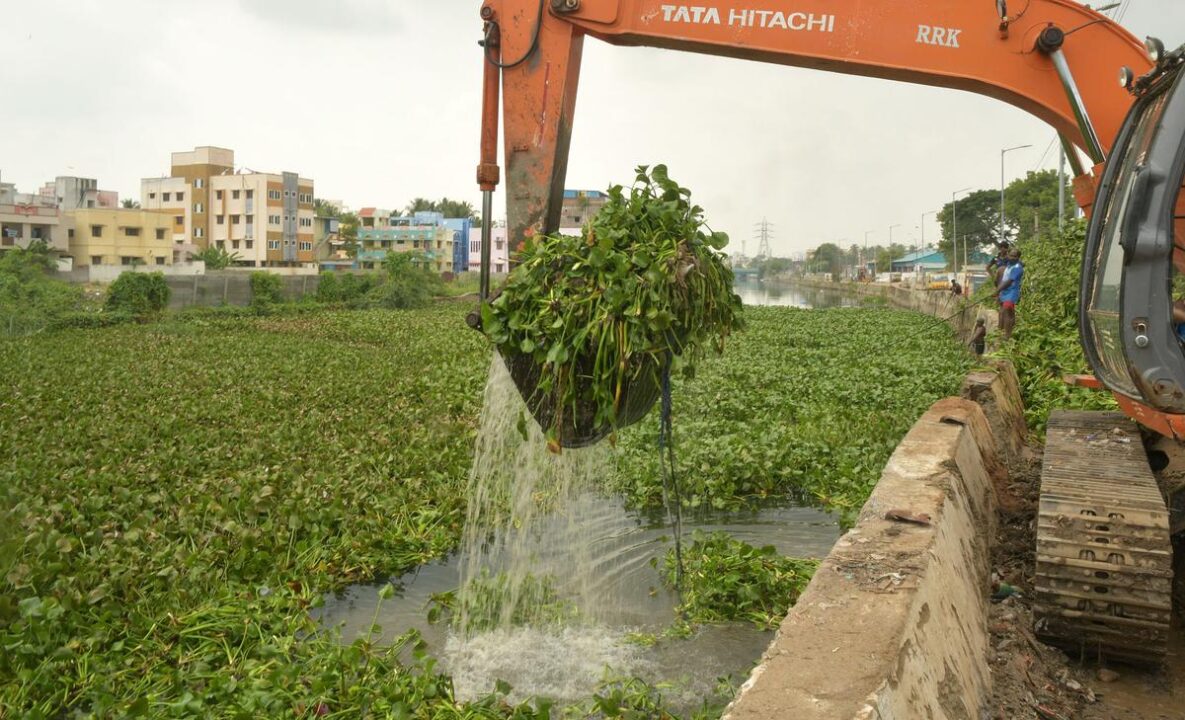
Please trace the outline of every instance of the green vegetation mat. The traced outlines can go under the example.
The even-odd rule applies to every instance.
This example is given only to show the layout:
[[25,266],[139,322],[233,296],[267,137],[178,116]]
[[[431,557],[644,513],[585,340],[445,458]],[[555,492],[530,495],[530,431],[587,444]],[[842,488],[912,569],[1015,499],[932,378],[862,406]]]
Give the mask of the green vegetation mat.
[[[0,343],[6,381],[0,407],[0,716],[25,717],[547,717],[543,708],[506,706],[497,696],[462,708],[428,658],[408,665],[365,639],[346,646],[318,630],[307,614],[327,591],[403,571],[455,548],[464,515],[464,489],[489,354],[485,340],[462,323],[468,303],[448,303],[417,311],[316,312],[272,317],[203,318],[52,333]],[[753,309],[725,356],[704,361],[698,378],[676,389],[675,434],[689,503],[728,505],[740,498],[793,491],[848,514],[863,501],[900,435],[932,400],[956,390],[966,359],[945,328],[903,339],[932,321],[899,311]],[[623,434],[619,484],[639,503],[657,500],[656,416]],[[655,690],[619,683],[607,687],[600,706],[649,718]]]

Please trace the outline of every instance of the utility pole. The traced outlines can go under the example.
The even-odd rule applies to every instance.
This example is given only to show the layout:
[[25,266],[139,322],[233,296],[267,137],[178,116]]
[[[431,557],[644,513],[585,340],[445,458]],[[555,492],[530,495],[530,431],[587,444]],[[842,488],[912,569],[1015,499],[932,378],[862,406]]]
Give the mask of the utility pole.
[[875,231],[870,230],[864,232],[864,247],[861,259],[861,269],[862,273],[866,268],[868,249],[868,236]]
[[958,247],[957,222],[957,201],[956,196],[971,189],[970,187],[952,192],[952,271],[957,273]]
[[891,271],[892,261],[893,229],[902,225],[898,224],[894,224],[889,226],[888,235],[888,248],[887,252],[888,256],[888,263],[889,265],[886,271]]
[[1032,147],[1030,144],[1001,149],[1001,161],[1000,165],[1001,171],[1000,200],[999,231],[999,238],[1002,243],[1005,238],[1004,212],[1005,198],[1005,153],[1015,150]]
[[1066,182],[1065,173],[1066,153],[1064,144],[1059,143],[1058,187],[1058,227],[1059,233],[1063,228],[1064,224],[1065,206],[1065,186]]

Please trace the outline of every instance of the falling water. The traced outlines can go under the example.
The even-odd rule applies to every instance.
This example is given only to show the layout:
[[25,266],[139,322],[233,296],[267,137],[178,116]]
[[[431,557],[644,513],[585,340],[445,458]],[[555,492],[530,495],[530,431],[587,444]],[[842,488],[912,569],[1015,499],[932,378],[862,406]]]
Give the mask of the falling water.
[[468,490],[469,501],[461,553],[461,585],[458,597],[458,616],[446,652],[459,696],[487,692],[495,678],[516,677],[515,688],[524,695],[543,694],[559,699],[586,696],[608,666],[620,672],[632,671],[639,654],[621,629],[610,630],[604,623],[623,616],[622,598],[606,580],[614,554],[605,554],[603,530],[625,513],[619,504],[607,503],[597,488],[611,468],[611,455],[605,444],[551,454],[542,431],[529,414],[501,358],[496,353],[491,361]]
[[618,608],[612,598],[603,596],[591,549],[606,508],[597,488],[610,470],[611,456],[604,444],[554,454],[548,451],[543,432],[530,416],[502,360],[495,354],[491,362],[468,491],[469,502],[462,546],[462,582],[459,600],[461,632],[528,626],[534,628],[604,619]]

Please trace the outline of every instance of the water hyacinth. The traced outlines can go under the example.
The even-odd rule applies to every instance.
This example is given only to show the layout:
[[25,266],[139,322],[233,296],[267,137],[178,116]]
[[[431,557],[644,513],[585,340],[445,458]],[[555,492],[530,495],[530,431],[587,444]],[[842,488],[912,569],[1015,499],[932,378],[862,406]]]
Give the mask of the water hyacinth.
[[[708,347],[721,351],[726,337],[740,325],[741,300],[732,290],[733,275],[722,251],[729,241],[725,233],[711,231],[704,222],[702,209],[690,202],[690,191],[670,179],[665,166],[639,167],[632,188],[611,187],[608,201],[578,237],[541,235],[525,245],[505,286],[482,310],[483,330],[512,366],[512,373],[554,450],[594,442],[612,429],[639,420],[656,400],[659,375],[676,356],[688,375]],[[630,405],[630,388],[645,398]],[[532,366],[516,373],[516,361]]]

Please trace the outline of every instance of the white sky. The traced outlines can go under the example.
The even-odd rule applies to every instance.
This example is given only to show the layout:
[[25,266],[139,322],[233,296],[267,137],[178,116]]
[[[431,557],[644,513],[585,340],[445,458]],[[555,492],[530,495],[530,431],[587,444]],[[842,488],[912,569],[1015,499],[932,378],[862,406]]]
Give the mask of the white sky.
[[[138,199],[140,178],[168,173],[170,152],[211,144],[235,149],[237,164],[261,171],[293,170],[315,180],[317,195],[361,206],[403,207],[414,196],[464,198],[481,207],[474,177],[479,137],[481,68],[479,0],[36,0],[0,0],[0,177],[28,193],[56,175],[97,177],[101,187]],[[586,44],[567,187],[596,189],[631,180],[634,165],[663,162],[704,208],[710,224],[756,251],[753,225],[765,217],[775,225],[774,254],[788,255],[830,240],[843,244],[886,241],[891,224],[895,242],[914,243],[922,211],[939,209],[954,188],[999,186],[999,148],[1033,144],[1008,155],[1008,179],[1040,167],[1057,167],[1056,146],[1040,161],[1055,133],[1042,122],[998,101],[955,91],[660,50],[612,47],[590,39]],[[1172,48],[1185,41],[1185,0],[1132,0],[1122,22],[1139,37],[1154,34]],[[932,215],[926,219],[926,240],[939,237]],[[504,216],[504,194],[497,194],[495,216]]]

